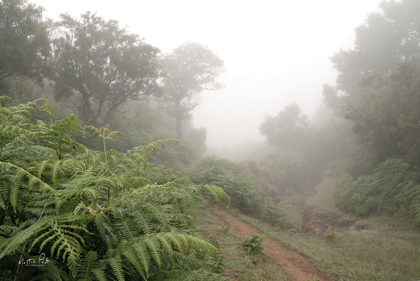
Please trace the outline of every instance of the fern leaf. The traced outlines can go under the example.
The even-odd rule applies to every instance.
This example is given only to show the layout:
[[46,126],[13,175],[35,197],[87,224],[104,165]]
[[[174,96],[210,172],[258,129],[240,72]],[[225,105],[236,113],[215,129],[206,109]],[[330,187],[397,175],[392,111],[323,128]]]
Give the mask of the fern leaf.
[[91,280],[92,278],[91,274],[92,274],[94,269],[98,266],[97,256],[97,252],[95,251],[89,251],[86,255],[82,262],[80,264],[77,269],[78,271],[78,279],[83,280]]
[[168,227],[169,225],[169,221],[167,216],[164,211],[162,206],[158,204],[156,204],[149,202],[147,202],[141,206],[143,210],[151,212],[156,219],[165,227]]
[[170,241],[172,245],[174,245],[176,249],[180,252],[182,252],[182,248],[181,244],[177,238],[176,236],[171,233],[167,233],[163,234],[163,238],[164,236],[166,239],[166,240]]
[[226,200],[230,206],[231,200],[231,199],[229,195],[220,187],[215,185],[204,185],[204,186],[213,196],[218,204],[219,204],[223,201]]
[[45,161],[43,161],[39,163],[36,170],[37,170],[37,177],[40,178],[41,178],[45,168],[47,167],[49,161],[47,160]]
[[123,254],[127,259],[135,268],[139,274],[144,278],[142,279],[147,279],[146,273],[143,268],[142,265],[136,257],[136,254],[135,254],[133,249],[126,250],[128,251],[123,252]]
[[124,281],[125,279],[123,274],[124,274],[121,263],[121,258],[119,255],[115,255],[117,256],[108,259],[108,263],[109,263],[115,276],[116,276],[118,281]]
[[104,270],[102,269],[96,268],[92,270],[92,272],[97,279],[99,281],[107,281]]
[[55,161],[57,162],[53,165],[52,170],[52,174],[51,179],[53,184],[56,184],[57,178],[58,173],[59,175],[59,169],[61,162],[62,161]]
[[169,253],[173,258],[173,251],[172,247],[173,248],[171,243],[169,242],[172,241],[166,238],[168,237],[164,236],[160,236],[161,235],[157,236],[157,237],[159,241]]
[[25,171],[23,170],[19,170],[15,177],[15,183],[12,187],[11,191],[10,192],[10,202],[14,210],[14,212],[16,212],[16,208],[19,190],[22,185],[23,179],[26,175]]
[[148,221],[151,219],[149,218],[137,210],[133,213],[134,219],[135,222],[139,225],[141,230],[146,234],[148,234],[151,232],[150,229]]
[[156,262],[158,265],[160,269],[162,264],[161,260],[161,257],[159,247],[160,249],[158,239],[150,237],[151,238],[147,239],[144,241],[152,257]]
[[47,219],[40,219],[40,220],[34,223],[29,227],[23,230],[18,231],[11,239],[7,240],[6,244],[4,248],[0,253],[0,259],[7,255],[8,255],[12,253],[27,242],[31,237],[48,228],[49,228],[48,221]]
[[134,252],[137,258],[140,262],[146,274],[146,279],[148,278],[149,274],[149,259],[147,253],[146,245],[140,242],[141,243],[134,243],[133,246]]

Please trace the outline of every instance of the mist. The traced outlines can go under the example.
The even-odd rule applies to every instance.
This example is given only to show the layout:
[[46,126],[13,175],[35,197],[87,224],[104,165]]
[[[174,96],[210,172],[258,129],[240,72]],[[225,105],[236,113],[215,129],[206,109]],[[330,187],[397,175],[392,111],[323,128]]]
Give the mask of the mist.
[[307,280],[420,280],[419,248],[420,242],[420,0],[225,1],[167,0],[158,1],[42,0],[0,0],[0,279],[17,281],[36,280]]
[[197,42],[206,45],[225,61],[226,72],[219,78],[224,87],[217,91],[201,93],[198,98],[200,104],[191,114],[194,127],[207,129],[206,145],[213,148],[231,146],[248,140],[264,142],[258,128],[267,114],[276,114],[285,106],[293,102],[298,104],[306,115],[312,118],[322,99],[322,84],[334,84],[336,74],[329,59],[332,54],[340,49],[352,48],[354,44],[354,28],[362,23],[368,13],[378,9],[379,0],[339,1],[328,0],[295,2],[291,1],[207,1],[203,2],[191,1],[165,1],[145,2],[122,0],[117,4],[113,1],[77,1],[68,2],[45,0],[37,0],[32,2],[44,6],[46,16],[56,20],[61,12],[76,16],[88,11],[96,13],[105,19],[116,19],[131,32],[137,33],[148,43],[156,46],[165,54],[186,41]]

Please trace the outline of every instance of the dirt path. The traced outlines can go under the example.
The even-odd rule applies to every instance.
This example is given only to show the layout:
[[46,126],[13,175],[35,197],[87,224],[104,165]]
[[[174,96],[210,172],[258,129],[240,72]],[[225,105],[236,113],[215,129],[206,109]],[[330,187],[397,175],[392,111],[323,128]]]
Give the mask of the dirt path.
[[[262,243],[263,251],[270,256],[274,263],[280,267],[285,275],[292,281],[307,281],[316,275],[320,281],[330,281],[334,279],[319,271],[296,252],[289,250],[282,246],[277,242],[267,237],[265,237]],[[259,233],[256,229],[245,223],[239,220],[225,211],[220,209],[219,209],[214,212],[220,216],[223,220],[237,231],[244,238],[248,238],[255,234]]]

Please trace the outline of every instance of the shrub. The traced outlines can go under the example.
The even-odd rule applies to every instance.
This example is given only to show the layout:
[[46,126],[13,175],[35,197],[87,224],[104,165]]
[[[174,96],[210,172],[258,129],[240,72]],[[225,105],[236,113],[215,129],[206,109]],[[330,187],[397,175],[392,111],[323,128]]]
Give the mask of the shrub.
[[413,167],[402,159],[388,159],[382,163],[374,170],[372,174],[360,176],[355,180],[348,179],[339,185],[337,191],[338,200],[336,205],[344,210],[362,216],[366,216],[373,213],[379,213],[389,215],[397,213],[410,220],[416,225],[420,226],[420,173]]
[[290,224],[287,219],[287,215],[285,210],[280,207],[278,203],[273,202],[271,198],[265,198],[261,210],[261,218],[262,220],[271,224],[280,226],[282,228],[286,228],[290,226]]
[[250,178],[246,175],[244,167],[240,164],[216,157],[207,157],[196,164],[190,171],[189,175],[193,183],[198,184],[211,184],[219,186],[232,197],[232,205],[247,213],[259,214],[263,203],[261,190],[257,188]]

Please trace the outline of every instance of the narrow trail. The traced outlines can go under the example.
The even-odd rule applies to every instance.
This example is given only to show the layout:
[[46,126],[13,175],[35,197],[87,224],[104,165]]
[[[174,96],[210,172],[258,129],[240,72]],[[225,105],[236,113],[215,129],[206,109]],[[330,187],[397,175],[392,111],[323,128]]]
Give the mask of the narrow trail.
[[[316,275],[320,281],[331,281],[334,279],[316,269],[313,265],[308,262],[296,252],[287,249],[269,237],[264,237],[262,244],[263,251],[272,259],[275,264],[279,266],[284,274],[292,281],[307,281]],[[236,230],[244,238],[248,238],[255,234],[259,233],[256,229],[233,216],[223,210],[219,209],[214,212],[222,218],[225,222]]]

